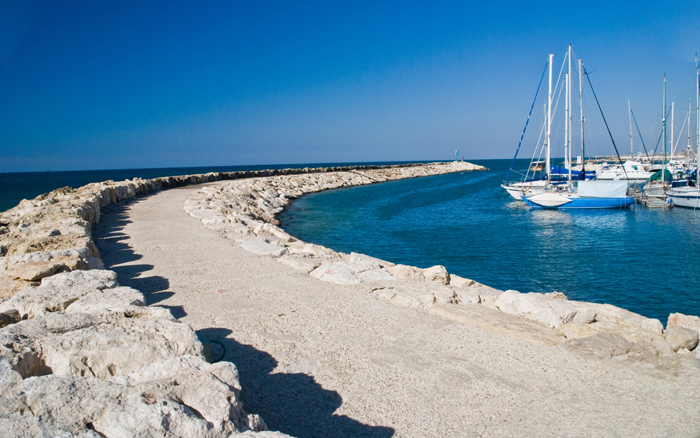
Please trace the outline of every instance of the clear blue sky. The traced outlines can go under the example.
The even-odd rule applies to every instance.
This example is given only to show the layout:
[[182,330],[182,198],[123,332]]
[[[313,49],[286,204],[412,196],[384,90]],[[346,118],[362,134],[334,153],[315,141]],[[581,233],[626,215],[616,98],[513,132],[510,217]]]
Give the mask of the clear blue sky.
[[[663,73],[668,75],[668,102],[675,101],[678,130],[694,92],[694,53],[700,50],[700,5],[699,1],[647,2],[500,2],[260,1],[64,1],[0,0],[0,171],[60,170],[367,161],[435,160],[453,158],[455,149],[467,159],[512,158],[548,53],[554,53],[557,69],[569,43],[586,65],[618,145],[629,151],[627,101],[629,97],[647,145],[655,142],[660,129]],[[605,128],[590,123],[593,138]],[[537,130],[541,116],[533,116],[531,131]],[[610,151],[601,136],[601,153]]]

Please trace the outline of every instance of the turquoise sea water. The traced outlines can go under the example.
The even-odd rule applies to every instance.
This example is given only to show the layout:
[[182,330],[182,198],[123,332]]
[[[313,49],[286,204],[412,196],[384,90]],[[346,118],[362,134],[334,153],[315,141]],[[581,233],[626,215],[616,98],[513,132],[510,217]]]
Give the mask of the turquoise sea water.
[[391,182],[311,194],[294,201],[281,217],[285,230],[305,241],[316,243],[344,252],[360,252],[393,262],[423,267],[443,264],[449,272],[478,281],[499,289],[514,289],[523,292],[564,292],[570,299],[613,304],[665,322],[669,314],[675,312],[700,315],[700,212],[686,209],[650,210],[637,205],[625,210],[544,211],[531,210],[522,203],[514,201],[500,188],[511,160],[475,161],[488,167],[490,171],[461,173]]

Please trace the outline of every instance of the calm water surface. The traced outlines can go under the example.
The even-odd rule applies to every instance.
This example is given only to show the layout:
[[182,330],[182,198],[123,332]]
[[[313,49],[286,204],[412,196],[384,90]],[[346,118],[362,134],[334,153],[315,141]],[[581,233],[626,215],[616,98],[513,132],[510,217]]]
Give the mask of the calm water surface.
[[485,172],[472,172],[398,181],[311,194],[296,200],[281,217],[285,230],[305,241],[319,244],[344,252],[360,252],[393,262],[423,267],[441,264],[450,272],[501,289],[514,289],[524,292],[564,292],[570,299],[613,304],[665,322],[671,312],[700,315],[700,212],[681,208],[657,211],[636,206],[626,210],[543,211],[530,209],[522,203],[512,201],[500,187],[511,160],[477,161],[491,169]]

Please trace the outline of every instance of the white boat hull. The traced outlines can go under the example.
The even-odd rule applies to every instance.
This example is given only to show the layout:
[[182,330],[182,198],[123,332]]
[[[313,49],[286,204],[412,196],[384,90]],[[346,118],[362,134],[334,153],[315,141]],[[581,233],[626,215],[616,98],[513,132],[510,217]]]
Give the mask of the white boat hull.
[[528,198],[531,202],[539,206],[547,208],[558,207],[568,203],[572,203],[572,200],[564,196],[552,193],[541,193]]
[[669,190],[666,194],[667,201],[672,203],[674,206],[697,209],[700,209],[700,189],[693,187],[683,187],[681,188],[676,188]]
[[502,188],[504,188],[512,198],[519,201],[522,200],[523,196],[530,196],[538,194],[544,192],[545,188],[546,181],[542,180],[532,181],[508,184],[509,185],[502,185]]

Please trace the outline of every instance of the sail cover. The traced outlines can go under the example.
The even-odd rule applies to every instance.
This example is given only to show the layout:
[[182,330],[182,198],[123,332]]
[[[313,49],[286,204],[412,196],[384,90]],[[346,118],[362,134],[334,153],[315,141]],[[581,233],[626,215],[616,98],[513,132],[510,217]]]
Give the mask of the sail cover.
[[580,197],[601,198],[623,198],[627,196],[628,181],[604,180],[595,180],[593,181],[578,181],[578,194]]

